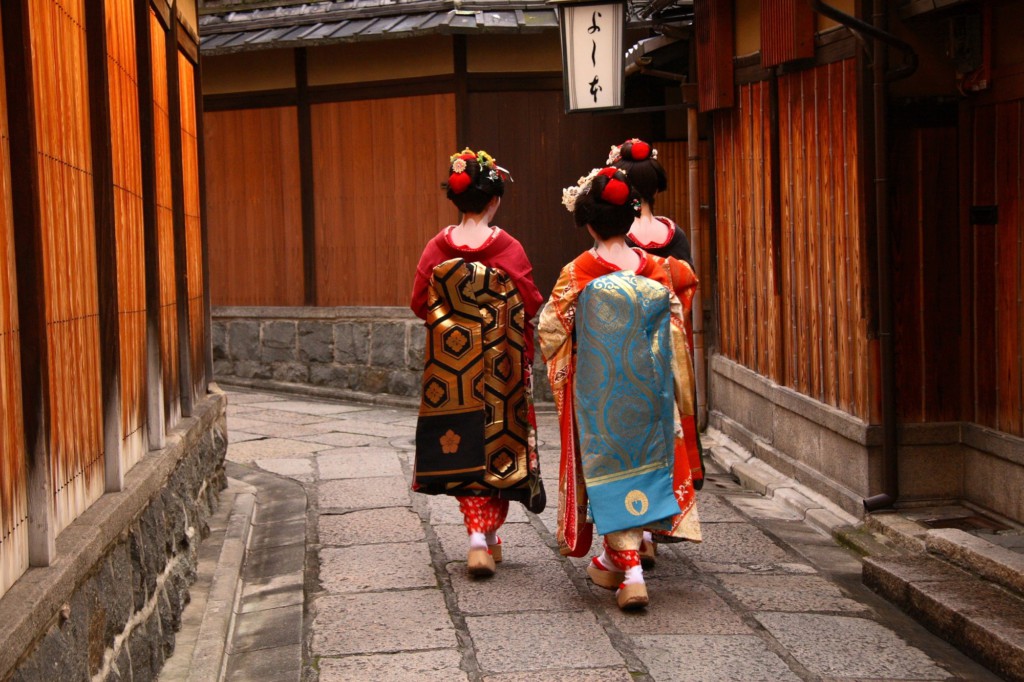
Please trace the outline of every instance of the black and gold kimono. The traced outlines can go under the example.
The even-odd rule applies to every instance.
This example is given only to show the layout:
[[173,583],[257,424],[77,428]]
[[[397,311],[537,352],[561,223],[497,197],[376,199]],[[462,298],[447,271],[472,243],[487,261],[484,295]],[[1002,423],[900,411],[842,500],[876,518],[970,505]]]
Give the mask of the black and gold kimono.
[[490,496],[520,501],[533,511],[543,510],[544,497],[536,449],[536,432],[527,367],[524,361],[525,339],[525,314],[523,302],[511,278],[503,270],[455,258],[434,267],[428,290],[427,336],[417,432],[413,488],[420,493],[462,496]]

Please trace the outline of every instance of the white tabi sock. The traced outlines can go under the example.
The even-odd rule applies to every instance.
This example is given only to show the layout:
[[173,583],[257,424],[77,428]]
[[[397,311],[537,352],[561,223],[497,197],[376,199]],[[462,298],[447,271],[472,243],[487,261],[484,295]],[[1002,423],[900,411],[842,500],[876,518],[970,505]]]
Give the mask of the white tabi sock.
[[649,531],[643,531],[643,541],[650,543],[652,543],[653,542],[652,537],[652,533]]
[[628,569],[625,573],[623,584],[643,584],[644,582],[642,566],[638,565]]
[[622,569],[618,567],[618,565],[608,556],[606,551],[603,551],[601,555],[598,558],[598,560],[605,570],[612,571],[621,571]]
[[488,545],[485,533],[473,532],[469,534],[470,549],[487,549]]
[[492,532],[485,535],[487,545],[491,546],[495,545],[499,543],[499,539],[496,532]]

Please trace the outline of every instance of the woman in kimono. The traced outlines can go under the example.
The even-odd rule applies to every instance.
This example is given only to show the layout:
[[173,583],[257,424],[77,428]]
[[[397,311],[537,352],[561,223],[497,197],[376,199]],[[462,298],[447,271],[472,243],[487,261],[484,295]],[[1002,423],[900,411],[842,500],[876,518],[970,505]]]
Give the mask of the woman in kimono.
[[497,534],[507,515],[510,500],[518,500],[537,513],[544,508],[544,495],[536,450],[536,422],[532,404],[531,371],[534,353],[532,320],[543,300],[532,279],[532,266],[519,242],[504,230],[490,224],[500,204],[508,174],[486,152],[467,149],[450,157],[446,186],[447,196],[464,216],[459,224],[443,228],[424,248],[416,271],[411,300],[412,311],[424,320],[427,330],[421,398],[417,429],[413,489],[422,493],[451,495],[458,499],[469,538],[467,569],[472,576],[491,576],[502,559],[501,541]]
[[[692,269],[693,265],[691,246],[686,234],[671,218],[655,215],[654,210],[656,194],[667,190],[667,174],[657,159],[658,155],[657,149],[643,140],[633,138],[611,148],[607,163],[625,171],[632,185],[640,195],[640,213],[635,219],[626,238],[627,245],[638,247],[649,253],[662,257],[685,261]],[[643,566],[646,571],[654,567],[657,546],[653,541],[650,533],[646,531],[640,554]],[[692,472],[695,488],[700,491],[704,482],[703,454],[695,424],[692,424],[701,461],[700,469]],[[692,323],[688,314],[687,319],[687,337],[692,356]]]
[[619,168],[596,169],[563,192],[563,201],[579,227],[587,229],[596,244],[564,267],[539,321],[540,341],[559,417],[561,452],[559,483],[558,538],[562,554],[580,557],[589,553],[594,527],[604,536],[602,554],[593,558],[586,571],[595,584],[616,591],[617,605],[624,610],[643,608],[649,601],[639,554],[644,529],[653,531],[667,541],[701,541],[687,442],[695,435],[681,429],[682,419],[693,414],[692,373],[683,320],[698,282],[685,262],[659,258],[627,245],[625,239],[637,211],[639,197]]

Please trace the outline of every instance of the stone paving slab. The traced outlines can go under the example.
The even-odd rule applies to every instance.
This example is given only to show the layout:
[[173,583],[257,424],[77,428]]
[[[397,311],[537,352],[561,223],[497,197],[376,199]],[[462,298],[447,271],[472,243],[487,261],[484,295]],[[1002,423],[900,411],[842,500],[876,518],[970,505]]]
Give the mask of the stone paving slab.
[[834,584],[816,575],[759,575],[741,574],[737,575],[723,575],[718,578],[725,588],[747,609],[761,611],[820,612],[837,612],[860,613],[868,611],[868,607],[849,598]]
[[464,562],[451,563],[447,566],[453,589],[457,597],[457,607],[460,613],[467,615],[480,615],[537,611],[582,611],[588,608],[589,601],[575,590],[571,581],[560,564],[552,561],[502,565],[494,577],[486,580],[472,578],[467,575]]
[[548,671],[538,671],[527,673],[517,673],[486,675],[482,678],[484,682],[632,682],[635,678],[626,667],[620,666],[615,668],[573,669],[567,669]]
[[318,485],[318,501],[321,512],[328,510],[336,510],[340,511],[392,507],[410,506],[410,497],[409,482],[403,477],[394,476],[392,477],[326,481]]
[[338,450],[321,452],[317,457],[319,480],[366,478],[389,476],[402,477],[403,473],[401,463],[396,453],[378,448],[353,448],[349,450]]
[[344,448],[378,446],[383,445],[382,438],[371,435],[346,432],[337,430],[335,422],[331,422],[331,431],[322,431],[317,433],[299,435],[296,439],[316,443],[323,444],[334,448]]
[[651,605],[642,615],[622,612],[615,605],[611,592],[591,585],[590,590],[603,606],[605,613],[611,624],[619,630],[632,636],[661,634],[666,635],[746,635],[751,634],[751,628],[713,588],[695,579],[683,580],[673,577],[666,579],[659,577],[652,577],[648,580]]
[[332,594],[375,591],[394,589],[406,589],[437,586],[437,579],[432,565],[428,545],[424,542],[409,542],[338,548],[325,546],[320,552],[320,582],[323,589]]
[[480,667],[485,674],[602,667],[614,667],[622,664],[622,658],[592,613],[586,612],[564,612],[542,613],[523,612],[515,614],[466,617],[466,621]]
[[301,482],[312,482],[316,479],[312,460],[308,458],[279,458],[275,459],[258,459],[253,462],[263,470],[279,475],[285,476]]
[[816,614],[772,613],[760,613],[755,616],[776,640],[813,674],[822,676],[861,679],[903,679],[920,680],[947,679],[948,672],[939,667],[922,651],[909,645],[896,633],[875,622],[862,618]]
[[720,682],[733,681],[754,682],[798,682],[802,679],[794,674],[783,660],[758,637],[750,635],[707,636],[703,635],[647,635],[634,638],[634,643],[653,680],[685,680],[689,682]]
[[280,438],[267,438],[263,439],[229,444],[229,456],[233,462],[250,463],[256,460],[279,458],[293,458],[297,456],[327,449],[327,445]]
[[428,649],[453,648],[457,646],[456,630],[450,618],[441,591],[432,589],[325,596],[317,598],[314,603],[316,614],[312,626],[311,652],[316,656],[330,656],[392,652],[405,652]]
[[354,680],[372,680],[376,682],[405,682],[412,680],[427,682],[452,682],[468,680],[467,673],[460,669],[461,655],[456,649],[440,649],[440,650],[417,652],[404,652],[365,656],[351,656],[336,658],[322,658],[320,662],[320,671],[319,682],[350,682]]
[[420,519],[412,510],[402,507],[392,507],[380,509],[361,510],[338,514],[320,514],[319,519],[320,544],[327,546],[358,546],[394,542],[420,541],[424,539],[424,532]]

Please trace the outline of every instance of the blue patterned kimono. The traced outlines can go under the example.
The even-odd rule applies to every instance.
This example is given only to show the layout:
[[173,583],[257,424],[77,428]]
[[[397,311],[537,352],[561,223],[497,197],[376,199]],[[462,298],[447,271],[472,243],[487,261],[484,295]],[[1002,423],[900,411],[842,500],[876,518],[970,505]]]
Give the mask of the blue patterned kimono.
[[575,319],[577,346],[575,400],[582,468],[592,517],[600,534],[633,528],[671,528],[671,518],[681,513],[673,488],[673,461],[675,444],[673,362],[670,291],[663,285],[628,271],[619,271],[594,279],[580,293]]

